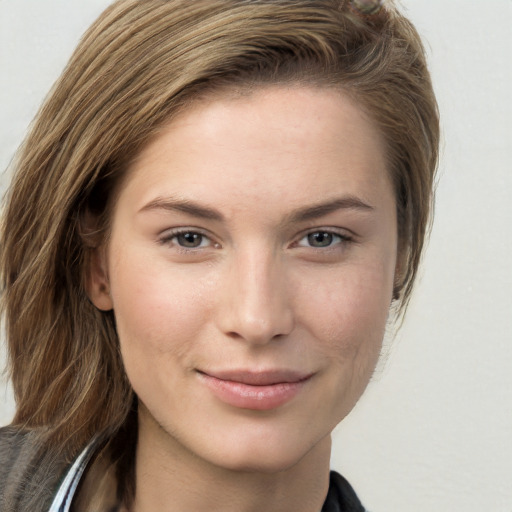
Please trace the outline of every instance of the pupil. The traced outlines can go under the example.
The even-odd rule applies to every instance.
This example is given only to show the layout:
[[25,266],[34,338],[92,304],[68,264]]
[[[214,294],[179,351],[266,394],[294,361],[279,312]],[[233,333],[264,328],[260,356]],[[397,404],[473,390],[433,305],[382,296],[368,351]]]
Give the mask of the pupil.
[[308,240],[311,246],[318,247],[326,247],[332,244],[332,234],[325,232],[319,232],[308,235]]
[[185,247],[192,248],[199,247],[202,241],[202,235],[195,233],[185,233],[178,235],[178,241],[180,245]]

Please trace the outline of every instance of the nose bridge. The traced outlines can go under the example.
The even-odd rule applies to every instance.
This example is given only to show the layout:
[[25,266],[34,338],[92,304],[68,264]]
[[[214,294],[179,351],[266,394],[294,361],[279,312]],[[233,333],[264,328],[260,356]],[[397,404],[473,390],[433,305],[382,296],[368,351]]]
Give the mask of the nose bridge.
[[223,308],[223,330],[231,336],[242,338],[251,343],[264,344],[279,336],[289,334],[293,327],[293,316],[288,289],[287,279],[279,256],[269,250],[265,251],[248,248],[237,251],[230,265],[226,301],[227,308]]

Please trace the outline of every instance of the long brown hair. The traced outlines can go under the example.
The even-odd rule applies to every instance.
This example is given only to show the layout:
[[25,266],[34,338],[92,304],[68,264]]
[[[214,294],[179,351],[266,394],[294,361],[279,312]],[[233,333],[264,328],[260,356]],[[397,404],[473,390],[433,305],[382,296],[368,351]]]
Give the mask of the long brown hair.
[[[127,164],[157,129],[199,96],[221,88],[252,88],[263,84],[292,83],[338,88],[355,99],[379,127],[387,143],[389,170],[395,187],[402,268],[395,284],[395,298],[403,311],[410,297],[428,227],[439,139],[437,108],[420,38],[410,22],[389,3],[373,14],[362,14],[342,0],[120,0],[111,5],[88,30],[39,113],[14,163],[14,176],[5,207],[1,237],[1,278],[10,370],[18,409],[13,424],[29,428],[44,427],[47,444],[56,446],[70,458],[96,434],[111,436],[126,424],[134,399],[119,352],[114,313],[98,311],[87,298],[84,282],[91,250],[107,238],[113,194]],[[82,225],[85,214],[98,219],[97,232],[85,232]]]

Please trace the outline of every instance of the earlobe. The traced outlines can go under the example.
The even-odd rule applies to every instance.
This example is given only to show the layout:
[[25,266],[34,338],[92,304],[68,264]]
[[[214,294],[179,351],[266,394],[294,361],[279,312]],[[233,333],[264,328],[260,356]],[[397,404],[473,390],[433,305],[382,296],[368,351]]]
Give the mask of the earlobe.
[[105,311],[109,311],[113,309],[113,304],[110,292],[110,286],[108,276],[106,257],[105,251],[103,247],[96,247],[91,250],[86,279],[86,288],[87,294],[92,303],[100,310]]

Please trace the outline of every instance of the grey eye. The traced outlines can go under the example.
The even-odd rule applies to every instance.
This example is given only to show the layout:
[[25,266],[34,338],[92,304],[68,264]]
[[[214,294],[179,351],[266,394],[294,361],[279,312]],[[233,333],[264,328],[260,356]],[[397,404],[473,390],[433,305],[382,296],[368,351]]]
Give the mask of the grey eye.
[[187,232],[176,235],[176,240],[179,245],[186,248],[196,248],[200,247],[203,243],[203,239],[205,238],[202,234],[194,232]]
[[308,242],[311,247],[327,247],[333,244],[335,235],[333,233],[318,231],[320,232],[316,232],[308,234],[307,237]]

